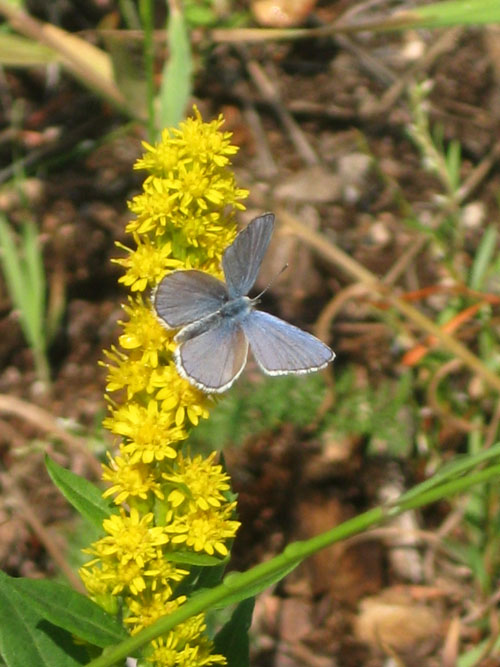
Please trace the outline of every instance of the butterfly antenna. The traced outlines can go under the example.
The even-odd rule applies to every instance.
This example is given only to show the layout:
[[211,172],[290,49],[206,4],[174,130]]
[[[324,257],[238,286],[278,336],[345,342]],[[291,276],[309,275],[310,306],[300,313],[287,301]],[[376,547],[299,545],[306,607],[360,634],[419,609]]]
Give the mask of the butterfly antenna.
[[258,301],[263,294],[269,289],[276,280],[288,267],[288,263],[286,263],[281,269],[271,280],[268,284],[252,301]]

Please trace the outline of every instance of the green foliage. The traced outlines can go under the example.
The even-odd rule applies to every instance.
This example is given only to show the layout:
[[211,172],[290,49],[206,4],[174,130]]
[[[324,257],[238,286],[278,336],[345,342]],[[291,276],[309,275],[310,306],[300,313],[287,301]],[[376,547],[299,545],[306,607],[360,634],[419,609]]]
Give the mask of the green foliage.
[[214,0],[185,0],[184,7],[185,19],[190,28],[222,26],[227,27],[233,27],[245,25],[250,21],[250,16],[249,12],[239,11],[235,5],[221,3]]
[[0,261],[7,286],[13,304],[19,313],[21,326],[25,337],[33,353],[35,365],[39,379],[45,383],[49,382],[50,373],[47,353],[50,337],[49,322],[46,310],[46,280],[41,249],[38,240],[36,226],[29,221],[23,225],[21,238],[18,246],[15,241],[6,218],[0,215]]
[[491,24],[500,21],[500,6],[497,0],[453,0],[439,2],[416,8],[410,14],[415,14],[418,20],[413,27],[437,28],[458,25],[466,25]]
[[159,95],[160,110],[157,127],[175,127],[183,118],[191,93],[192,63],[190,39],[183,13],[176,9],[171,9],[167,30],[169,50],[169,57],[163,69],[162,80]]
[[[89,667],[109,667],[126,656],[134,653],[154,638],[165,634],[178,624],[197,613],[226,606],[233,603],[247,600],[282,578],[297,566],[302,561],[325,547],[364,531],[402,513],[451,496],[492,481],[500,475],[500,443],[480,454],[464,457],[457,463],[437,472],[433,477],[402,496],[390,505],[383,505],[357,516],[314,538],[288,545],[283,553],[243,573],[233,572],[226,576],[220,585],[194,594],[187,602],[169,615],[160,619],[156,623],[118,645],[109,648],[106,653],[90,663]],[[239,621],[241,627],[248,622],[248,606],[240,607],[242,616]],[[486,466],[478,471],[478,466]]]
[[421,153],[423,166],[426,171],[435,175],[441,182],[445,193],[442,197],[442,208],[451,213],[455,212],[455,205],[460,184],[461,158],[461,147],[458,141],[452,140],[447,147],[444,140],[444,131],[441,125],[431,128],[429,114],[429,107],[427,98],[431,90],[430,82],[424,82],[413,85],[409,90],[409,98],[412,115],[412,122],[408,128],[408,133]]
[[470,271],[468,283],[470,288],[477,291],[485,288],[486,283],[490,276],[497,274],[500,263],[500,254],[497,249],[498,231],[497,225],[491,224],[486,228],[476,251]]
[[342,433],[362,436],[368,439],[368,451],[373,454],[385,454],[398,457],[407,457],[412,451],[414,436],[418,423],[418,408],[413,394],[414,388],[413,374],[409,371],[405,372],[395,381],[385,380],[377,386],[356,387],[354,374],[348,371],[341,375],[336,385],[336,401],[335,408],[328,417],[328,426]]
[[216,651],[226,657],[228,667],[249,667],[249,641],[248,632],[250,628],[255,601],[254,597],[241,601],[234,611],[230,619],[217,634],[214,641]]
[[118,513],[117,507],[111,502],[105,500],[102,496],[102,490],[87,480],[60,466],[47,456],[45,459],[47,469],[52,480],[70,503],[79,513],[83,517],[98,529],[102,529],[102,522],[114,513]]
[[[47,622],[44,615],[39,613],[38,608],[21,592],[17,589],[15,580],[0,572],[0,653],[8,667],[25,667],[29,665],[40,667],[73,667],[87,663],[89,659],[88,651],[83,647],[76,645],[68,632]],[[50,604],[51,594],[46,602]]]
[[[258,430],[262,431],[275,429],[284,423],[290,423],[302,429],[311,424],[326,395],[327,387],[321,373],[297,377],[265,378],[260,385],[237,384],[229,395],[212,411],[210,419],[199,424],[190,437],[190,443],[197,448],[221,449],[232,443],[241,443],[249,436]],[[412,394],[412,372],[403,373],[397,381],[383,381],[379,387],[357,387],[354,374],[347,371],[338,375],[335,387],[335,406],[322,421],[321,429],[334,429],[342,433],[364,436],[368,438],[372,452],[382,452],[398,456],[406,456],[411,450],[414,432],[417,422],[417,410]]]
[[210,419],[200,423],[190,436],[190,443],[197,448],[222,449],[230,443],[241,443],[250,435],[258,430],[274,429],[284,422],[291,423],[303,428],[311,423],[326,394],[326,386],[323,378],[319,373],[304,376],[264,377],[261,384],[248,384],[243,381],[238,383],[211,412]]
[[26,578],[12,579],[3,574],[4,591],[8,594],[15,590],[14,597],[22,600],[24,605],[29,607],[54,626],[63,630],[93,645],[103,648],[126,638],[128,634],[119,621],[85,596],[72,590],[69,586],[46,580],[34,580]]
[[[500,496],[497,483],[491,483],[474,488],[469,495],[463,513],[463,519],[461,527],[465,537],[459,540],[451,538],[447,541],[447,547],[461,564],[469,568],[479,589],[485,597],[493,596],[500,574]],[[469,460],[474,456],[484,456],[485,450],[483,438],[479,430],[469,435],[469,455],[464,459]]]

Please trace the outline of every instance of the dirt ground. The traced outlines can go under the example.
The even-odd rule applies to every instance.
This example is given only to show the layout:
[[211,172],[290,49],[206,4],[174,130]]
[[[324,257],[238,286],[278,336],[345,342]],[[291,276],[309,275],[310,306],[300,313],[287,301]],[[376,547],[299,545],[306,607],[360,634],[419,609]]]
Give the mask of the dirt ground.
[[[239,184],[251,191],[242,224],[264,210],[287,211],[307,229],[314,230],[382,279],[425,234],[420,227],[434,223],[443,186],[425,166],[407,130],[414,119],[407,90],[416,82],[429,81],[427,105],[431,126],[441,128],[444,145],[459,140],[462,151],[460,178],[470,184],[461,204],[463,226],[459,245],[454,234],[443,235],[443,244],[457,243],[457,263],[470,266],[487,225],[498,224],[500,181],[497,134],[500,122],[500,31],[489,27],[332,37],[310,40],[239,45],[200,42],[193,98],[207,121],[222,112],[240,150],[234,162]],[[127,201],[139,190],[143,175],[131,169],[146,134],[63,72],[53,68],[3,69],[0,84],[0,208],[16,228],[29,216],[39,226],[51,296],[64,304],[63,318],[49,352],[54,383],[47,392],[36,379],[32,359],[4,284],[0,282],[0,563],[10,575],[52,576],[62,567],[74,517],[44,471],[43,452],[78,473],[96,480],[96,468],[81,443],[91,442],[93,456],[101,457],[111,440],[99,427],[104,414],[102,350],[117,342],[124,292],[117,282],[121,269],[110,261],[119,254],[114,242],[126,243]],[[424,665],[456,665],[457,654],[481,642],[489,602],[474,588],[473,579],[435,543],[453,508],[443,503],[351,541],[323,551],[258,599],[253,623],[252,660],[257,667]],[[241,570],[276,554],[290,541],[311,537],[399,493],[425,477],[429,457],[418,449],[422,433],[432,434],[442,462],[465,450],[468,434],[461,421],[438,410],[422,388],[416,413],[401,413],[414,437],[414,450],[398,456],[390,448],[368,452],[364,434],[317,430],[288,423],[255,432],[226,450],[226,460],[240,498],[241,532],[235,544],[233,567]],[[312,330],[338,293],[344,295],[326,319],[326,339],[337,353],[323,410],[336,409],[332,377],[349,370],[357,387],[396,385],[402,375],[403,332],[421,342],[426,336],[393,317],[374,315],[375,295],[348,290],[354,281],[344,270],[285,232],[278,232],[260,279],[263,285],[287,260],[292,266],[272,288],[265,305],[279,316]],[[445,283],[452,273],[432,244],[422,243],[391,284],[400,295]],[[92,30],[115,3],[55,1],[50,12],[41,3],[32,5],[37,16],[71,31]],[[323,1],[306,16],[306,25],[322,25],[358,3]],[[435,294],[416,303],[434,320],[446,303],[446,296]],[[454,375],[456,391],[470,392],[472,377],[462,369]],[[477,331],[470,322],[456,336],[474,350]],[[500,665],[491,655],[473,664]],[[250,366],[247,382],[261,382]],[[487,420],[493,402],[484,400]],[[448,529],[459,537],[459,524]]]

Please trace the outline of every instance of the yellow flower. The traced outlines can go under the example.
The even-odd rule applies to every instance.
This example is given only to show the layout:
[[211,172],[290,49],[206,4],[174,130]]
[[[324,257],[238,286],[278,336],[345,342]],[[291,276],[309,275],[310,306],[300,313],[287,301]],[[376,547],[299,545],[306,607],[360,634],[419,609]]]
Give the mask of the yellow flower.
[[151,650],[146,657],[146,661],[157,667],[165,667],[178,666],[189,667],[193,666],[200,667],[215,665],[227,665],[227,660],[223,655],[212,654],[213,644],[203,633],[207,630],[203,615],[197,615],[178,625],[165,637],[160,637],[152,641]]
[[121,347],[131,353],[137,354],[144,365],[153,368],[158,366],[158,358],[160,354],[165,354],[174,350],[173,338],[174,332],[168,332],[160,323],[154,314],[149,301],[145,303],[141,295],[135,299],[129,299],[129,303],[123,307],[129,319],[124,322],[119,322],[123,328],[123,334],[118,338]]
[[135,239],[137,246],[135,252],[121,244],[117,244],[129,253],[127,257],[120,259],[111,260],[127,269],[125,275],[118,279],[119,281],[129,287],[133,291],[143,291],[158,283],[168,270],[172,270],[183,267],[183,263],[178,259],[171,258],[171,245],[167,243],[160,247],[153,245],[148,238],[140,239],[137,235]]
[[167,498],[171,505],[177,509],[186,501],[192,504],[193,509],[207,510],[212,507],[219,508],[226,499],[223,494],[230,489],[229,480],[229,475],[223,472],[222,466],[213,464],[217,452],[213,452],[208,458],[204,459],[200,455],[193,459],[183,457],[181,452],[174,463],[174,473],[163,473],[164,478],[174,485],[174,489],[170,493]]
[[122,389],[126,389],[128,399],[130,400],[134,395],[148,388],[152,369],[145,364],[141,358],[134,360],[114,347],[110,350],[105,350],[104,353],[108,360],[108,362],[101,363],[108,368],[108,374],[106,388],[108,392],[113,392]]
[[127,455],[113,458],[108,454],[110,465],[103,465],[103,472],[102,479],[113,484],[103,493],[103,497],[115,496],[114,501],[117,505],[127,502],[132,502],[136,499],[147,500],[153,495],[163,501],[164,495],[161,489],[161,481],[156,477],[159,473],[156,469],[141,462],[132,464]]
[[231,503],[221,508],[211,508],[206,511],[196,509],[174,519],[171,523],[165,526],[165,530],[170,536],[171,545],[181,545],[191,548],[196,552],[204,551],[209,555],[216,554],[225,557],[229,552],[226,542],[233,539],[239,527],[240,523],[229,518],[234,512],[237,503]]
[[172,592],[168,589],[163,589],[145,597],[140,596],[136,599],[131,597],[126,599],[129,615],[124,619],[124,623],[131,626],[131,634],[135,634],[146,627],[150,625],[160,618],[175,611],[178,607],[186,601],[186,596],[180,596],[174,599],[169,599]]
[[173,420],[172,413],[161,410],[159,403],[150,399],[146,407],[130,402],[111,410],[111,416],[104,420],[103,424],[114,433],[125,437],[126,441],[120,449],[129,456],[129,461],[133,464],[141,461],[146,464],[166,459],[174,459],[177,455],[177,448],[173,446],[187,437],[187,433],[183,428],[176,426]]
[[150,577],[151,585],[151,589],[154,593],[159,588],[167,589],[170,585],[170,582],[179,583],[185,576],[189,575],[189,571],[178,567],[173,563],[168,561],[161,551],[159,549],[157,558],[150,561],[148,567],[144,572],[145,577]]
[[173,361],[155,370],[151,376],[151,387],[157,390],[155,394],[156,401],[161,402],[162,411],[173,411],[175,424],[180,427],[188,420],[192,425],[196,426],[201,418],[208,418],[207,405],[210,399],[202,392],[193,386],[185,379],[180,377]]
[[234,155],[238,149],[230,143],[232,133],[219,131],[224,122],[222,115],[209,123],[203,123],[199,110],[195,108],[195,118],[188,118],[179,124],[179,129],[165,129],[162,133],[161,140],[158,145],[153,146],[144,142],[143,145],[146,150],[145,155],[136,162],[135,169],[144,169],[156,176],[166,176],[182,162],[192,162],[195,158],[202,163],[213,164],[220,168],[226,167],[229,161],[229,156]]
[[87,552],[102,558],[111,556],[116,560],[126,564],[130,561],[135,561],[140,568],[144,567],[146,563],[157,555],[156,547],[167,543],[169,539],[163,527],[151,526],[154,518],[152,512],[141,516],[136,509],[132,508],[128,516],[123,509],[117,514],[111,516],[103,521],[103,528],[108,535],[96,542]]

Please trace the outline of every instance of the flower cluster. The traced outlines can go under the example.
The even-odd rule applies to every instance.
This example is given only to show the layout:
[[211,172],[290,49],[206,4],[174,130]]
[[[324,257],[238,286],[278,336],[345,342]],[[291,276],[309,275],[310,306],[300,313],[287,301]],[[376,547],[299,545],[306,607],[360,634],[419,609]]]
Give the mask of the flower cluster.
[[[221,131],[222,118],[204,124],[196,108],[194,117],[180,124],[179,129],[165,130],[157,145],[144,144],[145,153],[135,166],[148,172],[142,191],[129,204],[135,216],[126,229],[133,239],[134,249],[120,246],[127,254],[116,262],[125,269],[120,281],[130,289],[119,345],[106,352],[108,413],[104,426],[120,439],[119,451],[103,468],[103,479],[110,484],[103,496],[113,498],[120,511],[103,522],[104,537],[85,550],[93,557],[80,571],[89,595],[111,613],[119,613],[132,635],[185,602],[186,596],[175,592],[190,573],[189,566],[180,565],[179,551],[224,558],[240,523],[234,520],[235,506],[226,472],[215,462],[215,453],[207,457],[191,456],[184,446],[191,428],[208,415],[209,398],[178,375],[172,355],[174,348],[173,333],[165,329],[156,318],[150,304],[151,290],[172,270],[196,268],[219,276],[222,252],[235,238],[234,214],[248,192],[237,188],[229,159],[238,149],[230,144],[230,134]],[[225,664],[225,657],[213,653],[202,614],[179,625],[167,635],[151,643],[144,658],[155,667],[182,665],[200,666]]]

